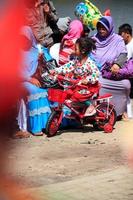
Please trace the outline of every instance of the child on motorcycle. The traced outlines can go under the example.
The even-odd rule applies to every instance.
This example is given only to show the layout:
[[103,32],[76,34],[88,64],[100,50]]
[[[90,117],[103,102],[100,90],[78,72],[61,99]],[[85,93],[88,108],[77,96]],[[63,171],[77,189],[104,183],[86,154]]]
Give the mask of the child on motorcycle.
[[[64,65],[63,65],[58,68],[54,70],[56,71],[51,71],[51,73],[60,74],[64,75],[66,77],[74,79],[80,79],[80,83],[85,85],[89,85],[92,87],[97,85],[99,76],[99,71],[96,62],[92,59],[91,54],[92,50],[94,50],[96,49],[95,42],[94,40],[88,37],[82,37],[78,39],[77,40],[75,46],[75,55],[74,59]],[[85,116],[90,116],[95,114],[96,112],[94,107],[89,100],[84,100],[85,104],[90,107],[88,107],[85,113]],[[78,91],[80,95],[81,94],[88,94],[90,90],[86,89],[82,89]]]

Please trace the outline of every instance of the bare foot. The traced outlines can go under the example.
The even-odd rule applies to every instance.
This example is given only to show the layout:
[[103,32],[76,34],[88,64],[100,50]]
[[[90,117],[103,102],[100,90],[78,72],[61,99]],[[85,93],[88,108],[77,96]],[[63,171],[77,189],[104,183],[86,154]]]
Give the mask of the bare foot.
[[122,116],[122,119],[125,121],[129,120],[128,115],[125,111]]
[[96,112],[95,108],[92,104],[86,109],[85,116],[91,116],[95,114]]
[[27,131],[20,131],[22,130],[18,131],[12,136],[14,138],[12,139],[16,139],[27,138],[31,136],[31,134]]

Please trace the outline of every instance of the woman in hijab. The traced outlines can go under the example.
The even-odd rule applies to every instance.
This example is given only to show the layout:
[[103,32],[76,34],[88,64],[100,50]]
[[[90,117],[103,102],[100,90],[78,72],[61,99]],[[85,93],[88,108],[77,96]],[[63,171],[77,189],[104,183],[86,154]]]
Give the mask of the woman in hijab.
[[74,20],[70,23],[68,33],[65,35],[64,36],[61,42],[59,54],[59,65],[63,65],[70,61],[70,56],[73,52],[74,53],[75,48],[75,44],[76,40],[82,36],[83,32],[83,26],[82,22],[76,19],[77,20]]
[[28,131],[32,133],[34,135],[43,135],[42,130],[43,128],[44,130],[49,116],[51,112],[48,100],[47,99],[47,91],[44,89],[42,89],[39,80],[33,77],[37,69],[38,65],[38,58],[39,54],[37,46],[37,42],[34,36],[30,27],[26,26],[25,25],[22,29],[21,33],[22,41],[22,59],[23,57],[22,66],[22,78],[24,79],[24,83],[23,84],[26,89],[28,93],[28,100],[27,104],[28,112]]
[[[115,34],[114,29],[114,24],[111,16],[105,16],[101,18],[100,18],[97,24],[97,34],[93,37],[96,41],[96,51],[92,53],[94,57],[99,64],[101,64],[101,71],[104,66],[109,66],[112,73],[116,73],[114,72],[121,68],[122,68],[127,59],[127,52],[126,47],[122,38],[122,37],[117,34]],[[117,114],[117,116],[120,116],[125,115],[127,104],[129,98],[130,88],[130,84],[129,80],[123,79],[125,80],[117,81],[106,79],[101,77],[100,79],[101,85],[102,86],[100,92],[101,94],[108,93],[112,93],[113,97],[112,101],[114,103]]]

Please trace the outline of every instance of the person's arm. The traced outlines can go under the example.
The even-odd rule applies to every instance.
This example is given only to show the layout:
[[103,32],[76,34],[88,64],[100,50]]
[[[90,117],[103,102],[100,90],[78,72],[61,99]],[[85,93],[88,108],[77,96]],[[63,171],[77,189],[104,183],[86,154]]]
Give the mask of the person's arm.
[[48,15],[50,18],[50,20],[57,22],[59,18],[58,19],[58,14],[54,6],[53,2],[49,0],[48,5],[49,3],[50,11],[48,14]]
[[[88,77],[87,75],[86,79],[88,82],[89,83],[94,84],[98,81],[100,73],[96,64],[96,62],[92,61],[94,60],[89,59],[88,64],[90,67],[90,68],[88,72]],[[87,84],[87,81],[86,83],[83,81],[84,84]]]
[[47,26],[45,26],[45,27],[38,24],[38,25],[35,26],[33,31],[36,38],[39,43],[44,46],[47,47],[51,46],[53,44],[53,40],[51,34],[52,36],[53,32],[51,28]]
[[29,82],[34,85],[38,87],[41,87],[41,84],[37,78],[31,76],[27,73],[26,72],[24,69],[20,72],[20,78],[22,82]]
[[124,64],[127,60],[127,53],[123,53],[121,54],[120,54],[116,61],[114,63],[111,68],[111,72],[114,73],[118,73],[121,68],[122,68]]
[[119,35],[119,41],[116,51],[116,53],[118,56],[116,60],[114,60],[113,66],[111,68],[112,73],[118,73],[119,69],[123,67],[124,64],[127,60],[127,51],[125,43],[123,39],[123,37],[122,39]]
[[115,64],[116,64],[121,68],[127,60],[127,53],[121,53],[117,59],[114,63]]
[[70,72],[73,71],[73,67],[75,66],[75,62],[73,61],[71,61],[57,68],[56,69],[55,71],[56,73],[65,75],[65,74]]
[[41,87],[41,84],[37,78],[32,77],[27,81],[34,85],[38,87]]
[[35,77],[33,76],[35,75],[32,76],[26,72],[28,71],[24,69],[21,71],[20,72],[20,77],[22,82],[29,82],[34,85],[38,87],[41,87],[41,84],[39,80]]

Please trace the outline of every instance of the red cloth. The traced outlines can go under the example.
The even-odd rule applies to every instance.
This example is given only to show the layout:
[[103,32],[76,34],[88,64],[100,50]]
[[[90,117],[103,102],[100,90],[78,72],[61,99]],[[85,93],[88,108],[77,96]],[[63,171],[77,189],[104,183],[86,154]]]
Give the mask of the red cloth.
[[22,13],[18,6],[14,5],[12,1],[12,6],[8,6],[8,8],[5,8],[5,12],[1,13],[0,22],[0,47],[1,45],[0,52],[0,102],[0,114],[3,115],[10,108],[12,104],[15,104],[15,102],[18,96],[20,91],[19,88],[19,71],[20,51],[20,40],[19,33],[22,22]]
[[106,9],[108,10],[105,10],[104,15],[105,16],[111,16],[111,12],[110,9]]
[[75,39],[73,40],[66,40],[64,43],[63,47],[59,52],[59,65],[63,65],[69,62],[71,60],[69,59],[71,54],[75,51]]
[[83,102],[89,100],[94,94],[98,94],[99,92],[100,85],[97,83],[93,85],[89,85],[88,88],[89,93],[88,94],[86,93],[87,94],[82,94],[79,92],[81,89],[82,88],[77,86],[73,92],[72,96],[71,97],[72,101],[81,102]]

